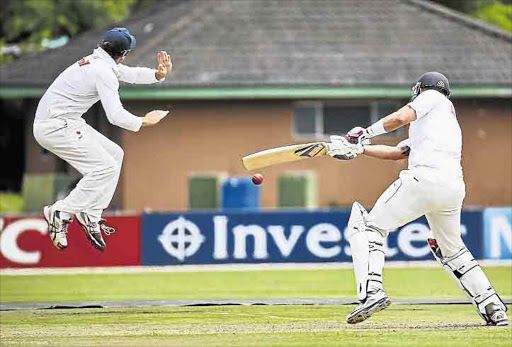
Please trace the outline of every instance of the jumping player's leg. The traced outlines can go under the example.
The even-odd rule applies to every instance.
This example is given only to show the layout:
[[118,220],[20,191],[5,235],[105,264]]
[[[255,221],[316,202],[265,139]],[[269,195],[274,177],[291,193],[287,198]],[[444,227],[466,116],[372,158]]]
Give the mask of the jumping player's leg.
[[103,194],[84,209],[75,215],[79,224],[83,229],[92,245],[97,249],[101,251],[105,250],[106,244],[102,236],[102,232],[109,236],[116,229],[106,226],[104,221],[101,217],[103,210],[109,206],[115,192],[118,182],[122,165],[122,161],[124,156],[124,151],[115,143],[97,131],[93,128],[86,124],[82,130],[99,145],[110,158],[114,165],[115,169],[110,180],[102,182]]
[[508,321],[506,313],[507,309],[506,306],[498,295],[485,274],[471,253],[466,247],[461,237],[460,226],[460,208],[461,203],[458,207],[449,208],[440,212],[425,214],[435,239],[429,239],[428,243],[435,258],[452,277],[469,298],[476,307],[479,314],[485,321],[488,325],[507,325]]
[[[116,187],[119,175],[120,167],[116,161],[102,145],[97,138],[96,131],[84,123],[79,122],[78,124],[71,123],[68,130],[67,142],[50,150],[55,154],[66,161],[84,176],[82,178],[68,196],[61,200],[55,202],[55,208],[69,213],[76,214],[83,211],[88,211],[97,206],[108,206],[113,194],[112,186]],[[90,214],[92,221],[99,221],[101,218],[101,210],[95,210]]]
[[114,195],[118,182],[122,166],[124,156],[124,152],[122,148],[114,142],[88,125],[87,126],[87,131],[96,138],[96,140],[116,163],[117,172],[114,178],[109,186],[105,187],[104,193],[101,200],[97,200],[96,203],[88,207],[84,212],[92,216],[99,216],[110,204]]
[[113,142],[90,126],[86,125],[85,130],[104,150],[108,154],[115,164],[115,172],[111,179],[104,186],[103,195],[82,211],[76,214],[77,221],[84,231],[92,245],[97,249],[101,251],[105,250],[106,244],[102,236],[102,231],[108,236],[116,230],[112,227],[106,226],[104,221],[101,217],[103,210],[108,207],[113,197],[117,186],[121,170],[124,153],[120,146]]
[[84,176],[68,196],[52,205],[52,209],[71,216],[75,215],[83,228],[84,221],[77,217],[84,211],[92,211],[87,216],[87,224],[91,226],[86,232],[87,237],[96,248],[102,250],[105,246],[101,236],[99,223],[102,210],[93,208],[97,206],[108,206],[114,192],[119,176],[120,166],[98,140],[96,133],[83,121],[75,121],[55,119],[50,119],[42,122],[34,123],[34,134],[37,140],[41,145],[67,162]]
[[347,238],[351,246],[358,297],[361,303],[347,318],[348,323],[357,323],[366,319],[374,313],[388,306],[390,302],[384,293],[382,281],[383,268],[385,260],[384,248],[385,240],[389,232],[419,217],[424,214],[428,205],[428,200],[423,198],[422,193],[423,188],[417,179],[408,171],[403,171],[400,176],[379,198],[371,212],[367,213],[360,204],[354,203],[347,228]]

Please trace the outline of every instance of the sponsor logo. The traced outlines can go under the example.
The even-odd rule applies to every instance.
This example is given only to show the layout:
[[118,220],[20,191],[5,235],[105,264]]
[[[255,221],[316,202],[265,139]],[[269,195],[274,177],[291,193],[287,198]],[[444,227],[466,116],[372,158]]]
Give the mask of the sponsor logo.
[[111,235],[107,240],[109,251],[99,254],[87,241],[79,225],[75,221],[70,225],[68,231],[68,247],[65,251],[56,249],[48,236],[47,224],[45,220],[39,216],[19,217],[0,217],[0,268],[41,267],[101,266],[140,265],[140,218],[134,216],[108,217],[110,223],[124,233]]
[[21,264],[36,264],[40,261],[42,252],[38,250],[36,251],[27,251],[20,248],[17,241],[21,234],[27,231],[36,231],[43,235],[47,234],[47,225],[46,221],[39,219],[33,219],[29,218],[15,221],[11,223],[4,228],[5,222],[4,218],[0,218],[0,251],[1,255],[11,262]]
[[[331,258],[337,256],[341,251],[341,246],[338,244],[341,239],[341,232],[335,225],[328,223],[320,223],[313,226],[306,231],[305,227],[301,225],[291,225],[289,231],[288,236],[285,235],[285,226],[279,225],[271,225],[266,228],[256,224],[244,225],[235,225],[231,230],[233,237],[234,249],[232,255],[234,259],[244,259],[251,258],[264,260],[269,258],[268,246],[268,239],[272,240],[282,257],[287,258],[291,255],[300,237],[305,234],[305,239],[306,247],[310,253],[319,258]],[[213,216],[214,232],[214,247],[213,258],[217,260],[229,258],[228,251],[228,216]],[[253,251],[251,255],[247,253],[249,238],[253,240]]]
[[182,262],[187,258],[195,254],[198,250],[204,240],[204,238],[196,224],[182,217],[179,218],[167,224],[158,239],[165,251],[170,255]]
[[91,64],[90,63],[90,61],[89,61],[84,58],[83,58],[79,60],[78,63],[80,67],[87,65]]
[[[347,261],[351,261],[350,245],[347,240],[347,230],[345,220],[349,214],[337,213],[318,214],[314,213],[279,214],[266,213],[246,214],[189,214],[184,216],[170,215],[170,222],[162,215],[148,216],[148,221],[143,234],[145,238],[144,262],[148,264],[165,264],[177,262],[169,259],[169,255],[180,263],[276,262]],[[414,260],[433,259],[427,239],[432,236],[428,225],[420,220],[408,224],[389,234],[385,246],[386,258],[393,260]],[[462,237],[467,235],[465,224],[461,225]],[[160,228],[153,229],[158,224]],[[469,247],[474,248],[470,242]]]
[[512,208],[489,208],[484,211],[484,257],[490,259],[512,259]]

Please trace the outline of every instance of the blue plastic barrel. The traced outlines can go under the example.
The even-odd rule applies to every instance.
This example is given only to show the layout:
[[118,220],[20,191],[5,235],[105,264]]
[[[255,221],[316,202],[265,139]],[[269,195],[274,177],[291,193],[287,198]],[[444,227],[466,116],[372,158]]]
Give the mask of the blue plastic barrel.
[[260,205],[260,187],[253,184],[250,177],[234,177],[223,180],[222,184],[221,193],[221,207],[224,209],[258,209]]

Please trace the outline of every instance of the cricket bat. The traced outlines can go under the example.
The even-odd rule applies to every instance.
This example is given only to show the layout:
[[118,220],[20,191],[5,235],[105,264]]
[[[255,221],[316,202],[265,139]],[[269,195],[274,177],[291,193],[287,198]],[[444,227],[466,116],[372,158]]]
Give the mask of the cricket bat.
[[242,162],[244,166],[247,170],[254,170],[282,163],[296,161],[308,158],[310,158],[327,155],[327,142],[313,142],[315,143],[299,144],[274,148],[254,153],[243,157]]

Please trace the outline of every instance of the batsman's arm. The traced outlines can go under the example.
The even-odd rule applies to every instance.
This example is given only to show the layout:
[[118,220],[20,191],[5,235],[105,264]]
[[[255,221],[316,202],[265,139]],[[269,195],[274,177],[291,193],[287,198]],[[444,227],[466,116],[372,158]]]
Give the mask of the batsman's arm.
[[361,127],[356,127],[349,131],[346,136],[347,140],[352,144],[361,143],[365,139],[371,138],[393,131],[410,123],[417,119],[416,111],[410,105],[406,105],[398,110],[381,119],[365,129]]
[[405,106],[383,118],[368,128],[366,129],[370,134],[374,133],[375,136],[393,131],[412,122],[417,119],[416,112],[409,105],[405,105]]
[[375,145],[368,145],[364,147],[363,155],[364,155],[380,159],[389,160],[398,160],[407,159],[411,148],[405,145],[399,146]]

